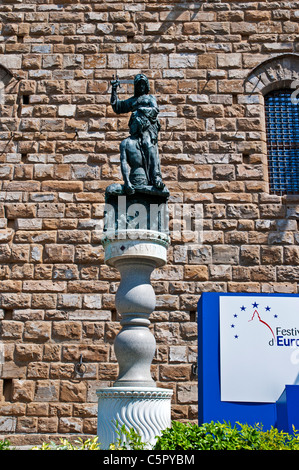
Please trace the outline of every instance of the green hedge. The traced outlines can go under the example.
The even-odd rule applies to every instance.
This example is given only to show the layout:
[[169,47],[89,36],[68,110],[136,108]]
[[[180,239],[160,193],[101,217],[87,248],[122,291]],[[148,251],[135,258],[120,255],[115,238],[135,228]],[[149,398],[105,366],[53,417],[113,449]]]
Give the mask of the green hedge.
[[[261,425],[251,426],[239,423],[233,426],[228,423],[212,422],[200,425],[189,423],[174,422],[171,427],[163,431],[161,435],[157,439],[156,443],[153,447],[153,450],[265,450],[299,450],[299,435],[295,429],[293,435],[280,431],[273,427],[269,430],[263,431]],[[140,436],[132,429],[128,432],[123,425],[121,428],[117,428],[118,438],[116,442],[111,444],[110,450],[124,450],[128,449],[137,450],[142,450],[148,447],[142,442]],[[41,446],[34,447],[33,450],[98,450],[102,449],[95,436],[95,439],[79,440],[74,444],[70,443],[67,439],[62,439],[60,444],[49,443],[45,443]],[[9,441],[5,439],[4,441],[0,441],[0,450],[13,450],[10,445]]]
[[156,450],[299,450],[299,436],[296,431],[291,435],[287,433],[280,431],[273,427],[267,431],[263,431],[261,426],[251,426],[239,423],[232,427],[229,423],[212,422],[199,425],[189,423],[173,422],[171,428],[164,431],[158,439],[154,448]]

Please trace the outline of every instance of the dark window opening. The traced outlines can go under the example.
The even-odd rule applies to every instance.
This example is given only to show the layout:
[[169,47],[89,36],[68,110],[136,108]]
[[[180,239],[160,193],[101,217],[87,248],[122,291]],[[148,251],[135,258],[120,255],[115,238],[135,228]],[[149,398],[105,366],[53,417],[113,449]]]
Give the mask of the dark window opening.
[[11,402],[12,400],[12,379],[3,379],[3,397],[5,402]]
[[4,308],[3,311],[4,309],[4,319],[7,320],[12,320],[13,316],[13,310],[8,308]]
[[268,93],[265,97],[266,130],[268,155],[268,165],[270,192],[274,194],[299,194],[299,106],[296,101],[292,97],[294,90],[284,89]]
[[24,105],[28,105],[29,103],[29,95],[23,95],[23,103]]

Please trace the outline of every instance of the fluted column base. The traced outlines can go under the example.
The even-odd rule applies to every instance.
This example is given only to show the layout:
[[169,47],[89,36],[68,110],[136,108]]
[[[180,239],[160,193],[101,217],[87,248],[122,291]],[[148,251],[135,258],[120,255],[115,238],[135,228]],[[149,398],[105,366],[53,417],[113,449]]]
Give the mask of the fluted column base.
[[149,449],[156,443],[156,437],[160,435],[161,431],[171,426],[171,404],[172,390],[154,387],[115,387],[111,388],[105,388],[97,390],[98,402],[98,439],[102,449],[109,449],[110,444],[117,441],[118,437],[116,430],[116,421],[120,427],[125,426],[128,431],[132,428],[140,434],[142,442],[146,443]]

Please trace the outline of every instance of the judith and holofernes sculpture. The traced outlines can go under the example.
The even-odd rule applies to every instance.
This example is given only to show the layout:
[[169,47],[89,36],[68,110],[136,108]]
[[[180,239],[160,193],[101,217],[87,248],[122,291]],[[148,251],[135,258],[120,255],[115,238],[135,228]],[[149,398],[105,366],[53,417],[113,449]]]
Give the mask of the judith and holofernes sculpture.
[[168,202],[169,192],[162,180],[158,147],[158,134],[160,130],[160,123],[158,117],[159,111],[155,97],[149,93],[150,89],[148,78],[143,74],[137,74],[134,79],[134,95],[124,100],[118,100],[117,89],[121,84],[118,78],[111,80],[111,106],[116,114],[125,114],[131,112],[129,123],[129,136],[120,143],[120,157],[121,171],[124,184],[114,183],[107,187],[105,193],[105,203],[104,232],[120,234],[123,230],[137,233],[136,229],[164,232],[168,233]]
[[120,143],[120,153],[121,171],[125,185],[115,184],[110,185],[106,190],[106,197],[113,195],[119,195],[148,194],[154,196],[169,197],[169,192],[162,180],[158,148],[158,134],[160,130],[160,123],[158,117],[159,111],[156,99],[153,95],[149,94],[150,88],[148,78],[143,74],[137,74],[134,79],[134,96],[124,100],[119,100],[117,94],[117,89],[120,85],[120,81],[117,77],[111,81],[111,106],[116,114],[125,114],[131,112],[131,116],[129,122],[129,136]]

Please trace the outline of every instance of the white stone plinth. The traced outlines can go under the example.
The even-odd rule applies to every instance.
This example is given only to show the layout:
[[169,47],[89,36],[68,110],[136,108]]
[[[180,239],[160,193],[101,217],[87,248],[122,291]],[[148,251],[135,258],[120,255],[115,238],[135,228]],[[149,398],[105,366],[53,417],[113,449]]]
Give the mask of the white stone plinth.
[[142,442],[146,443],[149,449],[155,444],[156,437],[160,435],[161,431],[171,426],[171,404],[172,390],[154,387],[111,387],[97,390],[98,400],[98,439],[102,449],[108,449],[110,444],[117,441],[118,437],[116,430],[116,421],[120,429],[124,424],[127,430],[132,428],[140,434]]

